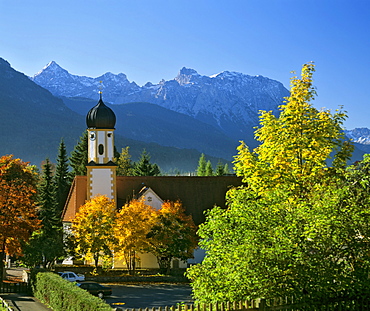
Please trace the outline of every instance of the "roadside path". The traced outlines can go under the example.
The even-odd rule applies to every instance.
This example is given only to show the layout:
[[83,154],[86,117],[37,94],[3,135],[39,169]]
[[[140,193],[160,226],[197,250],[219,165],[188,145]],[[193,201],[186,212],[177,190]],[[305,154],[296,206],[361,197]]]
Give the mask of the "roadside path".
[[9,305],[14,311],[52,311],[52,309],[48,308],[37,299],[34,297],[28,296],[24,294],[6,293],[5,293],[0,294],[0,295]]
[[[14,293],[0,293],[0,295],[9,305],[15,311],[53,311],[49,308],[43,304],[36,298],[22,293],[18,294]],[[6,270],[6,278],[14,282],[22,282],[22,274],[23,268],[11,268]]]

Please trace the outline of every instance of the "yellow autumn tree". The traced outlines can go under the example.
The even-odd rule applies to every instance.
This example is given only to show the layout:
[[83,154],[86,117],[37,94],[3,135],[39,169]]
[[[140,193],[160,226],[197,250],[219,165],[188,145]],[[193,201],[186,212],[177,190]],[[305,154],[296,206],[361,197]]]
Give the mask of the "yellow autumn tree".
[[115,241],[113,230],[116,206],[114,200],[110,200],[105,196],[96,196],[81,206],[72,224],[72,239],[75,245],[76,245],[75,252],[86,260],[94,260],[95,267],[97,268],[100,256],[103,255],[111,256],[111,252]]
[[147,235],[153,224],[153,217],[155,210],[153,207],[145,204],[143,200],[132,200],[131,202],[123,206],[116,216],[116,221],[114,229],[114,234],[117,241],[115,248],[115,255],[126,262],[127,267],[130,272],[135,272],[135,265],[137,258],[137,253],[145,250],[148,246]]
[[[238,175],[243,177],[243,181],[247,183],[252,190],[262,196],[266,191],[279,189],[292,191],[300,197],[308,193],[318,184],[322,183],[324,177],[328,176],[329,170],[336,170],[344,167],[352,152],[353,146],[344,141],[342,125],[346,117],[344,112],[338,111],[333,114],[328,110],[318,110],[310,104],[316,94],[312,78],[315,68],[313,63],[308,63],[302,66],[301,77],[293,76],[291,80],[291,94],[280,107],[281,114],[278,118],[270,111],[261,111],[260,126],[255,133],[256,139],[262,143],[252,152],[244,142],[238,147],[239,154],[235,157],[235,166]],[[331,159],[333,165],[330,169],[327,162]]]
[[208,212],[206,222],[200,226],[201,247],[206,250],[206,256],[201,264],[190,267],[188,274],[192,281],[193,295],[200,302],[240,301],[247,299],[287,297],[294,296],[295,302],[307,300],[318,301],[346,293],[357,293],[358,283],[369,285],[368,273],[364,268],[368,262],[368,237],[363,228],[368,210],[348,209],[346,205],[345,190],[342,182],[345,178],[345,166],[353,147],[344,140],[342,125],[346,115],[340,111],[317,110],[311,103],[316,94],[313,82],[314,63],[303,64],[301,77],[294,76],[291,80],[291,94],[280,107],[280,114],[278,118],[270,112],[261,112],[260,126],[254,134],[261,144],[252,151],[243,143],[239,146],[235,164],[237,175],[243,178],[245,185],[229,190],[227,194],[228,206],[227,210],[217,207]]

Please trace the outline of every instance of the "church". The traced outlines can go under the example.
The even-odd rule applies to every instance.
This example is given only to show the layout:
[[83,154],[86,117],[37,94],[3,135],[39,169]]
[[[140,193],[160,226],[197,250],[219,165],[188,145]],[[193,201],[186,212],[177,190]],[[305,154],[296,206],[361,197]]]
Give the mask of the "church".
[[[205,219],[204,212],[216,206],[225,207],[225,200],[226,192],[232,187],[240,186],[242,182],[241,178],[234,176],[122,176],[116,176],[116,165],[114,161],[114,134],[116,119],[114,112],[103,103],[101,92],[98,104],[87,113],[86,120],[88,135],[88,160],[86,176],[75,176],[62,215],[63,225],[69,227],[80,207],[88,200],[98,195],[105,195],[116,202],[118,208],[134,199],[143,198],[145,203],[159,209],[164,201],[181,201],[186,210],[186,214],[191,215],[196,225],[201,224]],[[152,254],[141,254],[138,267],[145,268],[158,268],[155,258]],[[185,267],[189,263],[174,261],[172,266]],[[194,263],[201,261],[202,255],[195,254]],[[125,267],[124,262],[116,262],[115,267]]]

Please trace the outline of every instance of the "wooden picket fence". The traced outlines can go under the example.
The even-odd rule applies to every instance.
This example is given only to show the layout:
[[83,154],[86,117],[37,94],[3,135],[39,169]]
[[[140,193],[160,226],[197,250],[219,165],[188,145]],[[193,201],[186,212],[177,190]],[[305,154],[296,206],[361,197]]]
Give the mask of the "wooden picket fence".
[[293,299],[261,299],[245,301],[241,302],[204,304],[178,304],[177,306],[153,308],[123,309],[126,311],[273,311],[277,310],[284,311],[350,311],[365,311],[370,310],[370,297],[350,298],[345,297],[343,298],[329,299],[324,302],[303,302],[295,303]]
[[0,293],[28,293],[32,290],[31,289],[29,284],[24,282],[14,283],[9,283],[5,282],[1,283],[0,281]]

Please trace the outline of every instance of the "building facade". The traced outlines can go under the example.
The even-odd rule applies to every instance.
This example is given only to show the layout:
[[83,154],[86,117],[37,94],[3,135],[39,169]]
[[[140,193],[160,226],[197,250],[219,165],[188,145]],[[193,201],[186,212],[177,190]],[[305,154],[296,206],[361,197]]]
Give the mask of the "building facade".
[[[185,208],[187,215],[191,215],[196,225],[201,224],[205,219],[205,212],[215,206],[226,207],[225,197],[227,192],[230,188],[242,185],[241,178],[234,176],[209,176],[205,177],[195,176],[116,176],[116,166],[114,162],[114,129],[116,117],[111,109],[105,105],[100,97],[99,103],[88,112],[86,119],[89,140],[88,147],[88,153],[87,176],[75,176],[63,212],[62,217],[65,228],[70,227],[72,222],[82,205],[88,200],[97,195],[105,195],[117,203],[117,209],[134,199],[143,198],[146,204],[158,209],[164,201],[180,201]],[[141,254],[139,263],[140,268],[159,268],[155,258],[152,254]],[[194,254],[196,258],[190,262],[194,263],[199,262],[205,254],[201,251]],[[186,267],[188,263],[175,260],[172,266],[181,267]],[[115,267],[126,267],[123,262],[115,261]]]

